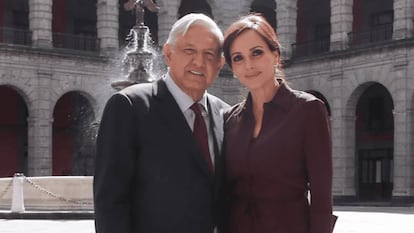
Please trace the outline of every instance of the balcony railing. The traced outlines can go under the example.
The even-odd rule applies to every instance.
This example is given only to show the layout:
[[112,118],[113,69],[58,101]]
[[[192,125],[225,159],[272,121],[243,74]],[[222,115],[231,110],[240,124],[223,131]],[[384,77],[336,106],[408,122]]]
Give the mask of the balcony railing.
[[330,43],[330,39],[328,38],[324,38],[322,39],[309,41],[301,43],[296,43],[292,44],[292,56],[295,57],[302,57],[319,54],[322,53],[327,52],[329,51]]
[[380,26],[370,29],[372,30],[361,32],[353,32],[349,33],[350,48],[351,47],[356,47],[386,41],[392,40],[393,28],[393,24],[388,24]]
[[53,46],[56,48],[62,48],[76,50],[90,51],[94,52],[99,51],[100,44],[100,40],[96,37],[92,36],[80,35],[69,34],[63,33],[53,33]]
[[0,43],[5,44],[10,44],[29,45],[29,47],[32,43],[32,32],[28,30],[4,27],[0,27]]

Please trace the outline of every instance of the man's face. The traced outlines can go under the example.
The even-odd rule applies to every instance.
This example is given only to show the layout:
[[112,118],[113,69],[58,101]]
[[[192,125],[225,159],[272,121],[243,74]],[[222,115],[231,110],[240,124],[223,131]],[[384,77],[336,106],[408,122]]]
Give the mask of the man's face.
[[164,55],[172,78],[180,89],[195,100],[198,100],[215,79],[224,62],[223,58],[219,52],[219,40],[205,26],[195,25],[190,27],[184,36],[182,35],[178,36],[174,45],[166,44],[163,49]]

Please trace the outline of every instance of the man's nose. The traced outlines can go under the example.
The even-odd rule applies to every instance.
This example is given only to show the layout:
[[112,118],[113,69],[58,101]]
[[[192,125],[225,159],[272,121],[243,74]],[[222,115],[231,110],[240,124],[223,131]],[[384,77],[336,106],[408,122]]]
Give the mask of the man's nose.
[[193,58],[192,60],[193,64],[199,67],[203,66],[205,62],[205,59],[202,53],[195,53],[193,54]]

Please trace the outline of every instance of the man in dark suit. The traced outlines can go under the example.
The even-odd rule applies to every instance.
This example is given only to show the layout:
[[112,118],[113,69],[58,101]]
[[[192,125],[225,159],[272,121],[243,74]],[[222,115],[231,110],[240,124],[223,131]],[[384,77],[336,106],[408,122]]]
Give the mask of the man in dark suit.
[[[113,95],[107,103],[102,118],[97,141],[97,152],[94,183],[95,223],[97,233],[213,233],[218,221],[218,193],[220,189],[220,178],[223,168],[220,154],[223,135],[221,110],[229,106],[218,98],[207,93],[206,89],[215,79],[224,62],[221,50],[223,34],[213,20],[202,14],[189,14],[180,19],[173,25],[168,39],[163,48],[164,57],[168,66],[168,73],[162,78],[150,84],[139,84],[128,87]],[[201,108],[200,122],[204,122],[208,135],[204,137],[206,146],[203,148],[192,131],[195,131],[196,111],[191,107],[194,103]]]

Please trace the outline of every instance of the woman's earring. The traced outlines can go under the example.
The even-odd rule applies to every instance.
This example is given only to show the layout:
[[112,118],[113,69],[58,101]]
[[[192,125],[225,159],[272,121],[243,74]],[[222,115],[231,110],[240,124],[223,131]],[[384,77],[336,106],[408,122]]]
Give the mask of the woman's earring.
[[274,64],[274,74],[275,78],[281,78],[279,77],[283,76],[281,72],[280,65],[280,63],[276,63],[278,64]]

